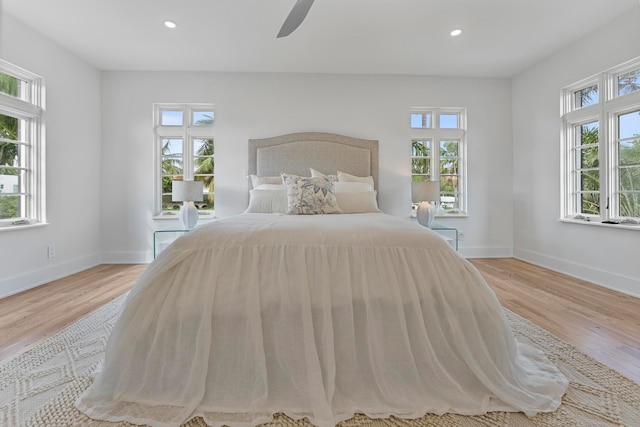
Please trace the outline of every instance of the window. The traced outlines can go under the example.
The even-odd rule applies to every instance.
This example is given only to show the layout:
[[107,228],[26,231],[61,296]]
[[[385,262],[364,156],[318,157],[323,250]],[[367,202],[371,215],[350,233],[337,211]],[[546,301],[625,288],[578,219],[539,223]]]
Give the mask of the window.
[[0,59],[0,229],[9,229],[21,225],[45,223],[44,194],[44,151],[43,147],[44,133],[44,122],[43,118],[44,106],[43,91],[44,87],[43,78]]
[[203,181],[204,191],[204,201],[195,203],[201,215],[213,214],[213,210],[215,206],[214,189],[215,164],[213,131],[214,127],[214,114],[213,105],[201,104],[155,104],[154,109],[154,114],[156,141],[156,210],[161,215],[175,215],[181,206],[181,202],[172,202],[172,182],[176,180],[190,180]]
[[410,124],[412,134],[411,157],[411,172],[413,181],[425,180],[440,181],[440,197],[437,215],[445,215],[462,214],[466,213],[465,200],[465,172],[466,110],[461,108],[414,108],[411,113]]
[[563,90],[563,140],[564,152],[563,179],[564,199],[562,217],[596,222],[633,223],[640,220],[640,58],[577,83]]

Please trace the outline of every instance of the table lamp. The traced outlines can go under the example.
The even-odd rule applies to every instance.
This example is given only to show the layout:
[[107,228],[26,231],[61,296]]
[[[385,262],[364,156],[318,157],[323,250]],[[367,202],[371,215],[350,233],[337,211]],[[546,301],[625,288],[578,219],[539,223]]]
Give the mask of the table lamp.
[[422,226],[430,227],[433,221],[435,214],[435,207],[429,202],[439,200],[440,196],[440,183],[437,181],[413,181],[411,189],[412,191],[412,199],[413,203],[419,203],[416,215],[417,220]]
[[181,209],[180,207],[179,218],[181,225],[186,229],[190,229],[194,227],[198,220],[198,211],[193,202],[196,201],[203,201],[203,181],[172,181],[172,201],[177,202],[183,202]]

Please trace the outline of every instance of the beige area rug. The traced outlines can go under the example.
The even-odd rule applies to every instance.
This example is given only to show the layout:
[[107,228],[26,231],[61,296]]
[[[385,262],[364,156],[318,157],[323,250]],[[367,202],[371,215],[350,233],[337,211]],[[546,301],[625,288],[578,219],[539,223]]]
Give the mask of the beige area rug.
[[[80,320],[36,347],[0,366],[0,425],[9,427],[36,426],[58,427],[81,426],[121,427],[131,425],[125,423],[117,424],[90,420],[73,406],[77,396],[91,384],[91,371],[103,356],[104,347],[124,297],[120,297]],[[561,406],[556,412],[529,418],[520,413],[490,413],[483,416],[431,415],[415,420],[404,420],[393,418],[374,420],[361,415],[341,423],[341,427],[373,427],[394,426],[411,427],[434,426],[442,427],[459,426],[468,427],[512,426],[521,427],[529,426],[596,427],[613,426],[640,427],[640,385],[626,378],[512,312],[505,311],[518,339],[532,343],[543,351],[570,378],[570,386]],[[273,422],[266,425],[276,427],[311,427],[310,422],[296,421],[277,414]],[[206,426],[200,418],[187,422],[186,427]]]

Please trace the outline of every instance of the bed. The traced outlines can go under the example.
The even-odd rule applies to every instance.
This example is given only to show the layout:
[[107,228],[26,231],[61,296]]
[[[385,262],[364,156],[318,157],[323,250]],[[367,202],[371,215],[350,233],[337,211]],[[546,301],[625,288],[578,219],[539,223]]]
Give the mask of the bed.
[[[538,349],[516,342],[497,300],[477,270],[435,233],[408,220],[389,216],[374,208],[378,177],[378,142],[322,133],[303,133],[249,141],[249,172],[253,177],[248,212],[202,225],[177,240],[149,265],[130,293],[107,344],[105,359],[90,387],[76,402],[78,408],[94,419],[174,427],[199,416],[210,426],[248,427],[270,421],[276,412],[296,419],[305,418],[320,427],[332,427],[360,412],[372,418],[390,417],[417,418],[427,413],[476,415],[492,411],[521,411],[530,416],[556,410],[568,385],[566,378]],[[342,196],[366,192],[367,196],[345,210],[365,212],[306,215],[289,213],[304,186],[338,202],[337,174],[356,184],[344,186]],[[279,177],[285,171],[286,208],[282,206],[282,194],[252,206],[256,194],[281,191],[279,182],[265,183],[267,177]],[[373,189],[359,189],[365,180]],[[326,192],[317,182],[329,182]]]

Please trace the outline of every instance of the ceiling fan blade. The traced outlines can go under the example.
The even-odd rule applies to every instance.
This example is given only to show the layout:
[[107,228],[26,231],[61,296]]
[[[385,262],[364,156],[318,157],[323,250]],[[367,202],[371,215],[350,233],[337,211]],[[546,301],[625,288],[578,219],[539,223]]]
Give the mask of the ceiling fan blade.
[[280,30],[277,36],[277,38],[285,37],[292,33],[302,22],[305,18],[308,12],[314,1],[315,0],[297,0],[291,11],[287,17]]

